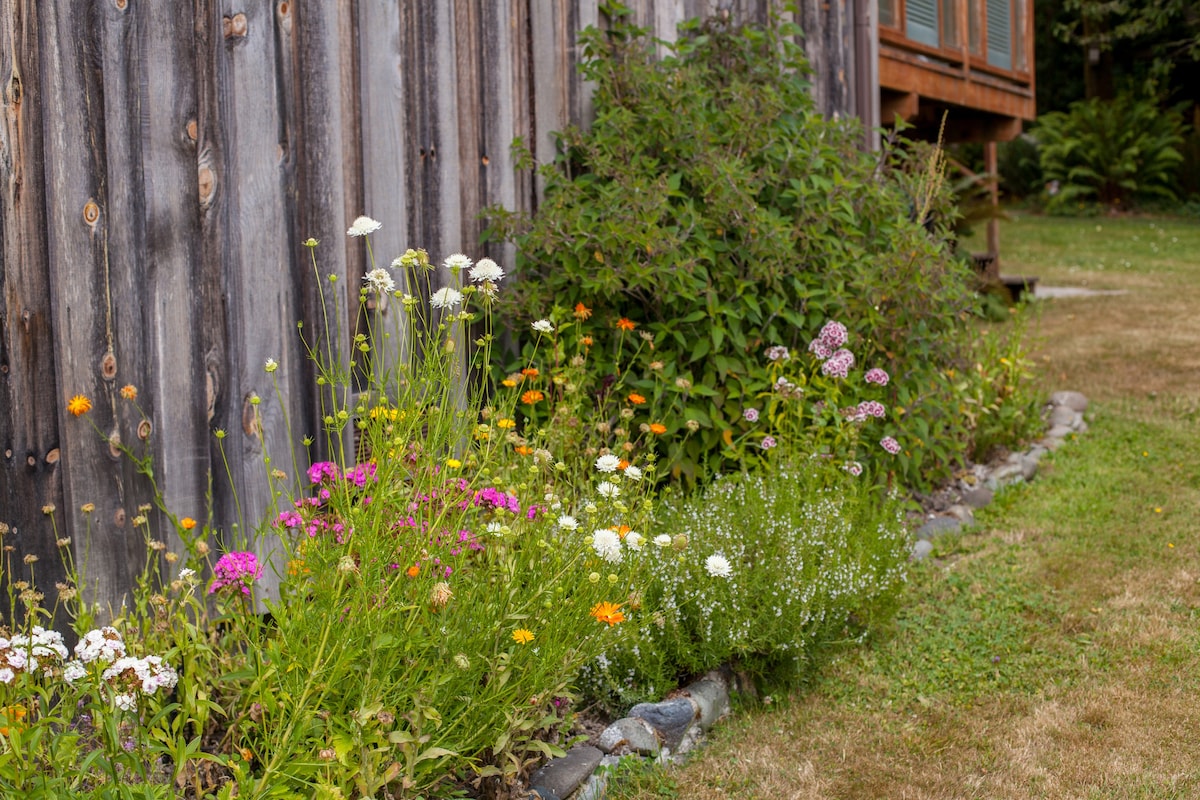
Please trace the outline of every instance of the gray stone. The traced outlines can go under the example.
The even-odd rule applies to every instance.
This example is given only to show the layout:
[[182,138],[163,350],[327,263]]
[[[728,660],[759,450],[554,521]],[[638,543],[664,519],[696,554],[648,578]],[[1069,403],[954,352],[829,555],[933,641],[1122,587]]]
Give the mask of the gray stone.
[[1088,425],[1086,421],[1081,419],[1076,429],[1079,434],[1086,433],[1088,429]]
[[1053,426],[1045,433],[1045,438],[1051,438],[1064,439],[1074,431],[1068,426]]
[[974,525],[974,516],[972,508],[968,505],[960,504],[955,504],[946,509],[946,514],[957,519],[962,523],[965,528]]
[[1059,391],[1051,395],[1050,402],[1056,406],[1064,406],[1081,413],[1087,410],[1089,401],[1083,394],[1075,391]]
[[1018,463],[1021,468],[1021,475],[1023,480],[1027,482],[1032,481],[1036,475],[1038,468],[1038,459],[1027,455],[1022,455],[1019,460]]
[[994,469],[986,480],[986,485],[994,491],[1008,485],[1024,479],[1024,466],[1019,462],[1007,462]]
[[657,731],[664,746],[674,751],[696,718],[697,710],[689,698],[676,698],[656,703],[641,703],[634,706],[629,712],[629,716],[645,720]]
[[915,536],[918,540],[930,540],[941,535],[960,533],[962,526],[961,520],[947,516],[939,516],[928,520],[916,531]]
[[931,542],[927,540],[920,540],[915,543],[912,552],[911,559],[915,561],[923,560],[931,554],[933,550],[933,546]]
[[587,781],[579,790],[572,800],[603,800],[606,796],[607,783],[609,777],[607,771],[599,771],[590,776]]
[[682,692],[691,699],[698,708],[697,720],[702,729],[707,730],[719,719],[727,714],[730,710],[728,690],[724,680],[705,678],[688,685]]
[[669,753],[670,757],[680,756],[690,751],[703,741],[704,737],[704,731],[698,723],[690,727],[678,746],[674,753]]
[[1034,444],[1026,454],[1026,457],[1039,462],[1045,456],[1048,451],[1046,447],[1040,444]]
[[1048,450],[1048,451],[1053,452],[1060,448],[1065,441],[1061,438],[1045,437],[1040,443],[1040,445]]
[[543,787],[535,787],[530,790],[533,793],[529,796],[529,800],[561,800],[561,798],[550,790]]
[[534,773],[529,780],[531,790],[537,791],[545,798],[566,798],[580,786],[596,769],[604,755],[598,748],[588,745],[577,745],[560,758],[552,759]]
[[983,508],[992,502],[994,495],[993,491],[985,486],[974,488],[963,493],[962,498],[963,503],[975,509]]
[[1078,422],[1078,412],[1066,406],[1055,406],[1052,410],[1048,418],[1048,426],[1053,427],[1060,426],[1073,427]]
[[635,719],[626,717],[619,720],[610,725],[601,733],[596,746],[605,753],[611,753],[623,747],[642,755],[658,756],[660,744],[656,731],[644,719]]

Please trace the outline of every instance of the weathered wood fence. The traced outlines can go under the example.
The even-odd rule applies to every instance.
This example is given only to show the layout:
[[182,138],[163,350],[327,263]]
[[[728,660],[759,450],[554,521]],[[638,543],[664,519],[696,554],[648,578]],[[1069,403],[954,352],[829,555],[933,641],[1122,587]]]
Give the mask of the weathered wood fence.
[[[409,246],[426,248],[435,259],[460,250],[480,257],[478,210],[491,203],[528,211],[538,202],[533,176],[514,167],[509,144],[522,135],[543,162],[554,157],[552,131],[588,118],[589,91],[576,74],[578,30],[606,22],[590,0],[0,0],[0,257],[3,263],[0,327],[0,503],[6,573],[26,573],[24,561],[36,556],[38,583],[52,605],[55,581],[63,578],[56,539],[67,536],[76,564],[86,563],[96,601],[116,608],[144,562],[144,539],[132,520],[153,495],[151,481],[115,448],[117,440],[153,457],[153,478],[174,514],[197,518],[236,542],[236,526],[253,527],[271,496],[261,451],[265,440],[276,465],[291,473],[290,449],[307,465],[300,438],[318,432],[316,398],[299,331],[345,349],[364,264],[364,246],[344,233],[360,212],[385,222],[371,243],[383,264]],[[853,0],[804,0],[800,18],[817,73],[815,91],[822,110],[854,113]],[[726,9],[736,20],[764,21],[780,0],[629,0],[637,22],[672,40],[678,21]],[[80,419],[65,411],[69,396],[89,396],[96,408]],[[343,315],[326,329],[320,323],[335,301]],[[138,387],[137,407],[119,394],[124,385]],[[168,531],[168,520],[151,511],[151,528]],[[303,240],[317,238],[315,269]],[[492,257],[509,264],[512,255],[493,245]],[[281,365],[273,376],[262,369],[268,357]],[[251,400],[261,397],[259,429]]]

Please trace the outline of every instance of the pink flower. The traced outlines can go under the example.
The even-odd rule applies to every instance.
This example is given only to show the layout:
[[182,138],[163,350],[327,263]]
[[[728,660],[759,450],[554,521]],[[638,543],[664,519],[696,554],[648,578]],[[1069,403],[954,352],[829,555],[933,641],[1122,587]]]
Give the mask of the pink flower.
[[862,415],[879,418],[883,418],[886,413],[885,407],[880,403],[876,401],[863,401],[857,407],[857,412]]
[[890,380],[888,373],[884,370],[880,368],[872,368],[865,373],[864,380],[869,383],[874,383],[882,386],[886,386]]
[[777,442],[774,437],[768,435],[763,438],[761,445],[762,449],[768,450],[776,446]]
[[752,423],[756,422],[759,418],[759,411],[754,408],[748,408],[743,411],[742,415],[745,420]]
[[834,321],[829,321],[823,326],[817,338],[827,347],[832,350],[838,349],[848,341],[848,330],[842,323]]
[[859,476],[863,473],[863,468],[861,464],[857,462],[851,462],[844,465],[843,469],[853,476]]
[[891,454],[899,454],[901,447],[897,440],[890,436],[888,436],[883,438],[880,442],[881,447]]
[[822,365],[821,370],[823,375],[840,378],[847,378],[850,368],[853,368],[855,361],[853,354],[849,351],[844,349],[840,349],[833,353]]
[[772,362],[781,363],[790,359],[790,353],[786,347],[777,345],[768,348],[765,352],[766,358]]
[[235,551],[226,554],[219,559],[214,567],[214,579],[208,590],[210,595],[228,587],[236,587],[245,596],[250,596],[250,586],[262,575],[263,567],[259,563],[255,554],[251,552]]

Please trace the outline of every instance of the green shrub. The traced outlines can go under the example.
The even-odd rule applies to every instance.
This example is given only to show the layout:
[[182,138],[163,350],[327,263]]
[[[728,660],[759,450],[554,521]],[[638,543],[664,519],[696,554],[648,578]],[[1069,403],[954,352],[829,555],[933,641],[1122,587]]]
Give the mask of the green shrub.
[[1178,168],[1182,161],[1183,127],[1178,109],[1163,110],[1152,100],[1124,95],[1110,102],[1095,98],[1071,104],[1068,112],[1055,112],[1039,117],[1036,132],[1040,147],[1040,162],[1045,180],[1058,184],[1047,205],[1049,211],[1070,211],[1084,202],[1126,207],[1140,199],[1159,198],[1175,200]]
[[648,551],[652,571],[643,602],[651,612],[650,624],[630,629],[583,672],[583,688],[614,713],[622,713],[631,704],[671,688],[677,679],[732,662],[758,676],[781,682],[798,676],[821,642],[850,635],[891,610],[904,577],[908,543],[901,506],[868,481],[852,478],[817,459],[778,464],[758,474],[742,473],[721,477],[703,491],[665,506],[655,517],[663,544]]
[[676,437],[663,454],[671,471],[695,478],[737,465],[738,450],[730,445],[750,431],[740,416],[744,407],[760,403],[771,387],[764,349],[775,344],[801,350],[831,318],[845,323],[861,344],[857,356],[895,377],[885,400],[904,411],[895,418],[897,436],[907,447],[900,477],[913,484],[947,477],[969,435],[945,371],[967,366],[965,320],[976,306],[969,267],[954,258],[945,240],[954,215],[929,148],[888,146],[882,154],[863,153],[858,123],[825,119],[815,110],[804,76],[807,68],[790,26],[731,28],[717,21],[693,26],[660,62],[644,31],[618,23],[609,31],[588,30],[581,36],[585,76],[595,84],[595,123],[587,130],[570,128],[560,135],[561,156],[542,168],[546,198],[529,221],[493,208],[492,234],[516,240],[520,283],[510,300],[517,315],[557,305],[564,313],[580,301],[594,310],[597,332],[592,364],[599,377],[618,374],[612,354],[620,340],[617,319],[628,318],[651,337],[662,363],[661,390],[678,396],[683,413],[671,433],[690,423],[700,427],[690,438]]
[[1001,181],[1001,188],[1010,198],[1031,198],[1038,197],[1044,189],[1044,184],[1037,138],[1028,132],[1010,141],[997,143],[997,168]]

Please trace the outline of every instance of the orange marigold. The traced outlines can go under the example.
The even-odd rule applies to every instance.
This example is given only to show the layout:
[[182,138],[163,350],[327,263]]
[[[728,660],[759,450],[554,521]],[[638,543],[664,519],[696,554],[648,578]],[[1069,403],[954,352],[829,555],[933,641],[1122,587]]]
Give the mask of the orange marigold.
[[604,601],[597,604],[592,609],[589,614],[601,622],[607,623],[610,627],[625,620],[625,616],[620,610],[622,604],[618,604]]
[[665,434],[667,430],[666,426],[661,423],[651,423],[649,426],[650,432],[654,434],[659,435]]
[[612,531],[616,532],[621,539],[624,539],[627,534],[632,530],[630,526],[626,525],[617,525],[610,527]]
[[519,445],[515,447],[515,451],[520,455],[525,456],[531,455],[533,452],[533,448],[525,445]]
[[419,566],[415,565],[409,567],[406,571],[406,573],[409,577],[414,578],[418,576],[420,572]]
[[526,404],[534,404],[544,399],[545,395],[539,390],[528,390],[522,394],[521,401]]
[[632,331],[636,328],[636,323],[629,319],[622,317],[617,321],[616,326],[619,330]]
[[92,406],[90,399],[83,395],[75,395],[67,402],[67,411],[77,417],[82,415],[91,410]]
[[586,320],[592,316],[592,310],[584,305],[581,301],[574,306],[574,316],[581,320]]
[[630,462],[622,458],[618,463],[618,470],[624,471],[626,469],[630,466]]
[[512,636],[513,640],[519,644],[524,645],[530,642],[535,638],[533,633],[527,629],[520,628],[513,631]]
[[138,395],[137,387],[131,384],[127,384],[119,390],[121,397],[128,400],[135,400]]
[[190,530],[194,529],[197,523],[195,519],[188,517],[182,517],[179,522],[180,526],[185,530]]
[[540,374],[539,369],[530,367],[521,370],[521,375],[526,378],[537,378]]
[[581,337],[581,344],[585,346],[591,346],[595,340],[590,336]]
[[638,405],[644,404],[647,402],[645,397],[637,393],[632,393],[628,395],[628,400],[631,404]]

